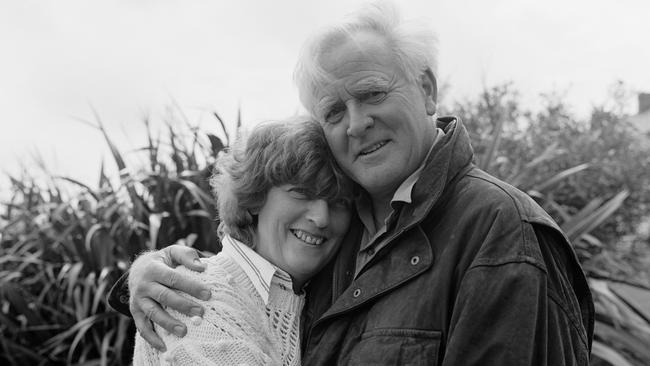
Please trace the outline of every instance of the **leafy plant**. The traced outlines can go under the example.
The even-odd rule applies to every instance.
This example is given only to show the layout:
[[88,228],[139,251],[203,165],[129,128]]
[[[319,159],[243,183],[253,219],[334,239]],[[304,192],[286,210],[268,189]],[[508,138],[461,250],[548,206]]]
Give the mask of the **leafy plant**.
[[[482,168],[519,187],[535,199],[549,212],[553,214],[583,260],[583,266],[590,278],[590,284],[596,307],[595,339],[592,352],[594,365],[650,365],[650,320],[609,288],[621,282],[650,295],[650,285],[644,282],[644,272],[650,264],[647,245],[635,262],[632,256],[626,257],[625,264],[637,264],[621,274],[622,261],[613,256],[617,251],[611,241],[618,240],[619,231],[630,230],[630,226],[608,232],[601,229],[614,219],[614,214],[623,208],[628,212],[640,213],[640,217],[650,217],[648,210],[642,211],[649,196],[639,196],[638,191],[647,192],[650,177],[648,149],[629,147],[638,140],[624,123],[624,116],[599,108],[595,108],[590,124],[582,123],[572,118],[562,103],[555,100],[550,101],[546,110],[536,114],[520,110],[516,92],[512,91],[510,83],[484,90],[477,102],[467,103],[459,108],[472,128],[477,164]],[[626,207],[624,202],[632,197],[634,204]]]
[[[72,178],[48,175],[45,185],[31,177],[9,177],[12,185],[12,199],[6,203],[0,219],[3,223],[0,241],[0,327],[2,334],[0,345],[0,364],[84,364],[121,365],[130,363],[134,328],[131,320],[111,310],[105,300],[111,286],[127,268],[130,261],[143,250],[157,249],[189,236],[193,245],[199,249],[217,251],[215,204],[209,189],[208,179],[214,158],[226,146],[217,135],[203,133],[186,122],[181,129],[168,122],[168,139],[164,141],[154,137],[147,119],[148,144],[138,151],[148,155],[148,165],[139,171],[132,171],[111,138],[97,115],[93,123],[86,122],[100,131],[104,136],[120,174],[120,183],[114,186],[101,166],[97,190]],[[219,116],[214,114],[224,134],[228,138],[225,125]]]

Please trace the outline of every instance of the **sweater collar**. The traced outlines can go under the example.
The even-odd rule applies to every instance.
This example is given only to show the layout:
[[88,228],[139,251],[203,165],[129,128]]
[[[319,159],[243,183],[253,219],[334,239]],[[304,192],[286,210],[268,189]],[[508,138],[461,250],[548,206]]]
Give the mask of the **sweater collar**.
[[276,281],[288,289],[292,290],[292,280],[288,274],[271,263],[248,246],[226,234],[222,240],[223,247],[222,252],[233,260],[243,270],[266,305],[268,305],[270,289],[272,281],[276,278]]

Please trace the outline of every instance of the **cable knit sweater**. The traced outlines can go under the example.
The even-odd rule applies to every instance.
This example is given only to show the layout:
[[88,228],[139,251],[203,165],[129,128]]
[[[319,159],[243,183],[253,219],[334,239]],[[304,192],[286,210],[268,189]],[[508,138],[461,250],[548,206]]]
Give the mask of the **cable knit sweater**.
[[[137,333],[134,356],[134,365],[282,365],[300,365],[299,321],[304,301],[304,295],[297,295],[292,291],[291,280],[285,273],[278,270],[273,277],[268,290],[268,303],[266,303],[243,268],[227,253],[222,252],[203,261],[208,264],[205,272],[195,272],[184,268],[180,269],[191,276],[210,284],[212,295],[210,300],[204,301],[192,298],[203,306],[205,310],[203,318],[187,316],[168,308],[170,315],[186,324],[188,331],[185,337],[180,338],[156,326],[156,331],[166,344],[167,351],[163,353],[156,350]],[[258,271],[247,257],[242,264],[250,266],[249,270]],[[189,298],[188,294],[180,294]]]

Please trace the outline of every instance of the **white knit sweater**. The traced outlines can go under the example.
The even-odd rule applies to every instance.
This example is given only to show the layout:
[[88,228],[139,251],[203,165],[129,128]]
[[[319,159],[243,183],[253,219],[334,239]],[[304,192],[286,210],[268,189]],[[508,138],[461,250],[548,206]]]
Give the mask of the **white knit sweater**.
[[229,255],[222,253],[202,261],[207,262],[207,269],[203,272],[196,272],[182,268],[185,273],[211,285],[211,300],[205,301],[192,298],[206,309],[203,318],[187,316],[167,308],[170,315],[186,324],[188,331],[185,337],[179,338],[156,325],[156,332],[163,340],[167,348],[167,352],[161,353],[147,343],[138,333],[136,337],[133,365],[144,365],[300,365],[299,323],[305,295],[297,295],[292,291],[290,279],[282,276],[274,276],[269,289],[267,305],[243,269]]

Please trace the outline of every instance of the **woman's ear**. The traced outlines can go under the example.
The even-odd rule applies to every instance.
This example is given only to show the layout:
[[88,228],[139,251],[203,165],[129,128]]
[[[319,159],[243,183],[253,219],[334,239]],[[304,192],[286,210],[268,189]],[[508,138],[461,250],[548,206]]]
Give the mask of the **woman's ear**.
[[253,221],[254,222],[258,221],[257,220],[258,214],[259,216],[260,209],[248,209],[247,212]]

